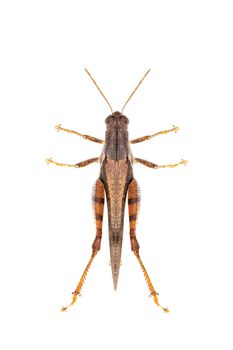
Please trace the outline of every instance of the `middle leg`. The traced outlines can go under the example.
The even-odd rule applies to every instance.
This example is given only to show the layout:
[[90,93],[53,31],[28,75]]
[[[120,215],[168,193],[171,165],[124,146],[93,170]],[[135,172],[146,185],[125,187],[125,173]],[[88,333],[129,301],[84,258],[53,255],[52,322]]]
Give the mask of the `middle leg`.
[[134,158],[134,162],[137,163],[139,163],[143,165],[154,169],[165,168],[173,168],[183,164],[184,165],[186,165],[188,162],[188,160],[184,160],[182,159],[179,163],[164,165],[158,165],[149,161],[142,159],[138,158]]
[[157,295],[158,295],[155,290],[148,274],[144,265],[143,264],[139,254],[139,249],[140,247],[136,237],[136,230],[137,216],[139,208],[140,197],[139,192],[139,187],[136,180],[134,179],[133,179],[129,186],[128,193],[128,204],[129,212],[130,230],[130,234],[131,248],[137,259],[140,265],[144,275],[149,288],[150,292],[153,297],[154,301],[158,306],[162,308],[164,312],[169,312],[168,308],[165,308],[160,305],[158,299]]
[[61,167],[68,167],[79,168],[84,167],[95,162],[99,162],[99,158],[97,157],[95,158],[93,158],[86,160],[83,161],[75,164],[71,164],[61,163],[55,161],[50,158],[46,159],[47,164],[49,164],[51,163]]

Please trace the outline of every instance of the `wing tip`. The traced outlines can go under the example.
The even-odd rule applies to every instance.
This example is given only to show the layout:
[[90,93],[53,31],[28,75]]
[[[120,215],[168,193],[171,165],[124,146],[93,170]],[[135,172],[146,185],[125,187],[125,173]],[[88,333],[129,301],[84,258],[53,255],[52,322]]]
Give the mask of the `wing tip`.
[[117,273],[113,273],[113,281],[114,291],[118,290],[117,289],[118,283],[119,272]]

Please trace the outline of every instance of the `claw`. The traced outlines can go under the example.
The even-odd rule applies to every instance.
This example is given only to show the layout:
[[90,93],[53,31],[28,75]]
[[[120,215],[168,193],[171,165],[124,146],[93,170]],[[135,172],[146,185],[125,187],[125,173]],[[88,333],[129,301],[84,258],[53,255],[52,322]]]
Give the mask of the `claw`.
[[162,308],[165,313],[169,313],[170,312],[168,308],[163,308],[162,306]]
[[173,130],[176,134],[178,130],[179,132],[180,128],[175,126],[174,124],[173,126]]
[[45,160],[48,165],[50,164],[48,163],[52,163],[52,158],[48,158]]
[[69,307],[62,307],[61,310],[63,312],[67,311],[67,308]]
[[56,126],[55,124],[55,129],[56,129],[58,133],[61,128],[61,124],[57,124]]
[[187,165],[188,161],[189,160],[183,160],[182,158],[181,163],[182,164],[185,166]]

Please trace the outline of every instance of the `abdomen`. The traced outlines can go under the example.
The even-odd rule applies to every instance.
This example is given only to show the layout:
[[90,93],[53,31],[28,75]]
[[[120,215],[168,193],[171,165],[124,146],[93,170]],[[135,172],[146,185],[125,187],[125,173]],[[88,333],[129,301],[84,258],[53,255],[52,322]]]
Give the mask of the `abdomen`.
[[109,236],[110,252],[110,256],[112,272],[113,277],[114,289],[116,289],[118,280],[121,258],[121,256],[123,233],[124,216],[125,202],[128,188],[129,184],[133,177],[132,172],[132,167],[130,161],[126,159],[116,161],[114,160],[106,160],[102,163],[100,178],[104,184],[107,199],[108,211]]

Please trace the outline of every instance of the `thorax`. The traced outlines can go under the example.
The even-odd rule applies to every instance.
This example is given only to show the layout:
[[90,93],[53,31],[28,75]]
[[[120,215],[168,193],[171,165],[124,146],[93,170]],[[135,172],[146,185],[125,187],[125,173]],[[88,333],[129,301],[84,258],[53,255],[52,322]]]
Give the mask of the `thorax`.
[[105,144],[105,155],[109,160],[113,160],[117,161],[122,160],[127,158],[129,153],[128,135],[128,131],[122,128],[116,126],[114,129],[111,129],[106,131]]

